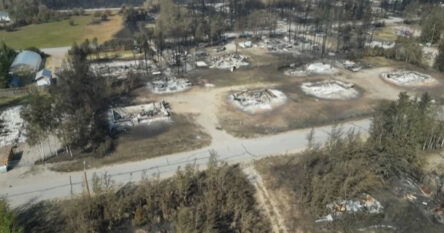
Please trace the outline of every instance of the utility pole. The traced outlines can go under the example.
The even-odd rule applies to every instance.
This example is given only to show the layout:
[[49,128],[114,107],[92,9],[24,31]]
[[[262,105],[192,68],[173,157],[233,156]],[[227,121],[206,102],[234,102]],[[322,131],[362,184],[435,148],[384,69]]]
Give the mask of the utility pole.
[[86,172],[86,162],[84,159],[83,163],[84,167],[84,178],[87,191],[89,199],[91,196],[91,195],[89,187],[88,180]]
[[71,176],[69,177],[70,181],[70,187],[71,197],[73,194],[73,189],[72,184],[72,180]]

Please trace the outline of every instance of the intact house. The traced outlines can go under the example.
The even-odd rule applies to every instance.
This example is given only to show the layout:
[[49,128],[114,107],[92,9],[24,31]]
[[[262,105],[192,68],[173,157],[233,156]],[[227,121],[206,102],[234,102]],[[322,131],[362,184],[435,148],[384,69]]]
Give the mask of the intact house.
[[10,87],[21,87],[34,81],[35,75],[40,68],[42,64],[42,59],[41,55],[37,53],[32,51],[24,50],[17,55],[10,67],[9,74],[11,76]]
[[7,172],[9,167],[14,155],[12,146],[5,146],[7,147],[0,148],[0,174],[3,173]]
[[41,69],[36,75],[34,81],[36,81],[36,85],[39,86],[49,86],[52,84],[53,80],[52,73],[50,70],[46,69]]

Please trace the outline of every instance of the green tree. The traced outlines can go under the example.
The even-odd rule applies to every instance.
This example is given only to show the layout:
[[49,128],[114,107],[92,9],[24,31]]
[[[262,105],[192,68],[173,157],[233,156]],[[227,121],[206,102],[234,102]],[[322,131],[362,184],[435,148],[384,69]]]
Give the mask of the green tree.
[[16,55],[17,54],[15,50],[9,47],[3,42],[0,45],[0,88],[4,88],[8,87],[10,79],[9,72],[10,67]]
[[22,232],[21,228],[18,227],[15,222],[15,216],[10,210],[8,205],[5,200],[1,199],[0,200],[0,233],[20,233]]
[[439,41],[443,32],[444,32],[444,9],[437,7],[439,8],[435,8],[429,13],[431,14],[425,14],[425,15],[422,21],[422,27],[421,36],[420,38],[422,42],[432,43],[433,44]]
[[68,68],[63,70],[59,75],[58,86],[50,88],[50,93],[54,100],[54,109],[56,113],[57,125],[56,133],[69,151],[72,146],[77,146],[83,149],[95,149],[97,145],[104,141],[107,133],[107,126],[105,120],[104,114],[107,109],[107,87],[104,78],[92,72],[91,72],[87,58],[90,52],[89,44],[73,45],[69,53]]
[[439,51],[438,56],[436,58],[435,64],[435,68],[442,72],[444,72],[444,40],[442,40],[440,44],[438,49]]

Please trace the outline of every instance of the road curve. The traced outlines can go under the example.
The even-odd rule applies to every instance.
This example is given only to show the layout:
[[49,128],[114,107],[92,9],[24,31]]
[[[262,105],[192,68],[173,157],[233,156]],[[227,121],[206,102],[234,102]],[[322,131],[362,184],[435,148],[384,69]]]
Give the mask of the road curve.
[[[303,150],[307,146],[306,136],[312,129],[301,129],[275,135],[252,139],[240,139],[234,142],[229,142],[219,141],[208,147],[188,152],[178,153],[140,161],[108,166],[100,168],[87,170],[87,174],[90,180],[95,172],[98,175],[108,174],[116,184],[122,185],[128,182],[136,182],[144,178],[149,178],[153,176],[165,178],[174,174],[178,168],[191,164],[197,165],[201,168],[206,167],[211,150],[218,154],[218,160],[230,163],[247,163],[268,156],[284,154]],[[84,191],[82,185],[83,172],[59,173],[49,171],[45,171],[40,173],[28,175],[11,179],[6,176],[0,176],[0,196],[7,198],[12,207],[16,207],[38,201],[59,198],[66,198]],[[366,132],[370,126],[370,119],[364,119],[364,120],[352,121],[339,125],[345,131],[353,129],[362,132]],[[315,142],[320,143],[325,142],[333,126],[324,126],[315,128]]]

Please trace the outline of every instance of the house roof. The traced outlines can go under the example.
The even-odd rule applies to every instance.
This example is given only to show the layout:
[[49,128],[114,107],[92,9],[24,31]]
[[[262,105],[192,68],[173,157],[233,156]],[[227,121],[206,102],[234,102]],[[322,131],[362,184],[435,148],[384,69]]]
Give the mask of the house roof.
[[12,146],[7,146],[0,148],[0,166],[7,166],[9,164],[10,156],[12,148]]
[[50,70],[46,69],[43,69],[39,71],[36,75],[35,80],[38,80],[42,78],[52,78],[52,72]]
[[38,53],[31,51],[24,50],[17,55],[13,62],[11,66],[11,70],[13,70],[21,67],[24,66],[32,71],[37,71],[39,68],[42,62],[42,58]]
[[9,13],[5,11],[0,11],[0,18],[7,17],[9,17]]

